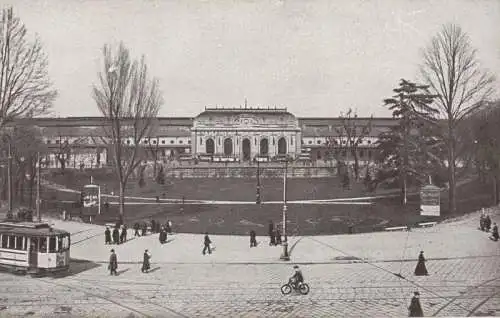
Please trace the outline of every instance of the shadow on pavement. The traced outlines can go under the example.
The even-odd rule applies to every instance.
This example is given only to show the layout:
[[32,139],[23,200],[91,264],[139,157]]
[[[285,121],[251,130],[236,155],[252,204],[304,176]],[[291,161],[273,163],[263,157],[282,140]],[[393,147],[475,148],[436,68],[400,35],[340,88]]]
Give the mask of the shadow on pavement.
[[118,271],[117,272],[117,276],[118,276],[125,273],[126,272],[130,270],[130,268],[128,268]]
[[147,273],[151,273],[156,271],[162,268],[160,267],[156,267],[152,269],[147,272]]
[[55,278],[62,278],[75,275],[101,266],[101,265],[91,261],[78,259],[74,259],[72,258],[70,262],[70,266],[68,271],[66,272],[60,273],[56,273],[52,276]]

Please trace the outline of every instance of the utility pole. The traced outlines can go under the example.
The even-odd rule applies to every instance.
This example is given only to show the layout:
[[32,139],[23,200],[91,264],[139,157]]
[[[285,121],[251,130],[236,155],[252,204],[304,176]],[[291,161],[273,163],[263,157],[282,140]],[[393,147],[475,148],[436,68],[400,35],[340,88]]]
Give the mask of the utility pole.
[[40,172],[41,174],[41,167],[40,152],[37,152],[37,166],[36,164],[37,172],[37,180],[36,199],[36,205],[37,221],[40,222],[41,222],[40,208],[40,191],[41,177]]
[[287,204],[286,206],[287,198],[287,172],[288,158],[286,158],[285,164],[285,168],[283,182],[283,233],[284,237],[283,244],[283,253],[280,258],[280,259],[285,261],[289,261],[290,259],[288,251],[287,233],[286,229],[287,211]]
[[8,181],[8,213],[11,214],[13,209],[12,184],[12,155],[11,150],[12,152],[11,145],[11,141],[9,138],[8,151],[8,163],[7,167]]
[[256,204],[261,204],[260,186],[260,167],[258,157],[257,159],[257,180],[256,197]]

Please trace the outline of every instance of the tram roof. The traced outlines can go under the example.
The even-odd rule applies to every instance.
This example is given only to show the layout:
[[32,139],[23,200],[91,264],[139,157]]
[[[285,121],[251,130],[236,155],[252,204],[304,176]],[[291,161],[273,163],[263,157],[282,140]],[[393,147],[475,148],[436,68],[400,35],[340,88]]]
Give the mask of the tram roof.
[[36,236],[47,236],[56,235],[69,234],[69,232],[62,230],[53,228],[46,223],[17,222],[0,222],[0,233],[3,234],[19,235]]

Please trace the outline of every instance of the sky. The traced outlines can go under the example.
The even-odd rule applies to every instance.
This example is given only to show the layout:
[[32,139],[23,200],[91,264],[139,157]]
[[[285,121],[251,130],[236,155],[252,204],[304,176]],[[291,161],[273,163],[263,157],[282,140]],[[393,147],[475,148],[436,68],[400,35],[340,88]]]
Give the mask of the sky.
[[206,107],[240,107],[247,99],[249,107],[285,107],[298,117],[336,117],[351,107],[360,116],[391,116],[390,112],[383,105],[382,100],[390,96],[401,78],[416,80],[422,58],[421,51],[445,23],[457,23],[469,35],[482,67],[500,79],[500,0],[435,0],[383,0],[379,1],[343,0],[203,0],[146,1],[142,0],[0,0],[2,6],[13,5],[16,15],[22,19],[31,35],[38,34],[48,56],[50,77],[59,93],[53,109],[54,116],[100,116],[91,94],[92,86],[97,83],[97,74],[102,68],[102,48],[105,43],[116,45],[122,40],[136,59],[144,55],[152,76],[158,77],[164,101],[159,116],[195,116]]

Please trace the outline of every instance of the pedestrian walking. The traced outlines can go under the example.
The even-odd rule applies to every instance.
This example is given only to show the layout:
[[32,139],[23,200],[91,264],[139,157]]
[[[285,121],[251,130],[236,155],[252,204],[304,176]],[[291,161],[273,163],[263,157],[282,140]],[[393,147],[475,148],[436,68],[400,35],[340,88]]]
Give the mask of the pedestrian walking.
[[256,247],[257,245],[256,236],[256,232],[253,230],[251,230],[250,233],[250,247]]
[[491,228],[491,224],[492,222],[490,217],[487,213],[486,215],[484,223],[485,225],[485,231],[488,232],[489,232]]
[[207,250],[208,250],[208,253],[211,254],[211,249],[210,244],[212,243],[208,235],[208,232],[205,233],[204,242],[204,247],[202,253],[204,255],[205,255]]
[[119,240],[120,236],[119,231],[117,227],[115,227],[113,231],[113,242],[114,244],[118,244],[120,243]]
[[111,237],[111,233],[108,226],[107,228],[106,226],[105,235],[105,244],[112,244]]
[[424,254],[423,256],[424,252],[422,251],[421,251],[418,257],[418,262],[414,272],[415,276],[427,276],[428,274],[428,272],[426,268]]
[[414,296],[412,297],[410,305],[408,308],[409,313],[409,317],[422,317],[424,316],[422,308],[420,302],[419,297],[420,295],[418,291],[416,291],[415,293],[414,291]]
[[167,233],[165,229],[165,228],[162,227],[161,231],[160,229],[159,240],[161,244],[162,244],[166,243],[167,239]]
[[142,227],[142,236],[146,236],[147,234],[147,226],[146,222],[143,222]]
[[167,228],[166,228],[168,233],[170,234],[172,233],[172,229],[173,225],[171,220],[167,220]]
[[275,243],[276,245],[280,245],[282,244],[282,240],[281,233],[278,226],[277,225],[275,232]]
[[117,275],[117,257],[113,248],[111,251],[111,253],[108,268],[110,271],[110,275]]
[[139,237],[141,236],[139,232],[140,226],[138,222],[137,221],[134,225],[134,227],[133,227],[135,232],[134,233],[134,237],[139,236]]
[[121,233],[120,238],[120,242],[122,243],[126,242],[127,238],[127,227],[128,226],[124,225],[123,224]]
[[270,220],[268,233],[270,240],[269,245],[272,246],[276,245],[275,239],[274,226],[273,222],[271,221]]
[[492,236],[489,238],[494,241],[498,241],[499,239],[499,235],[497,223],[494,223],[493,225],[492,232]]
[[150,261],[151,255],[149,254],[147,249],[146,249],[143,255],[143,262],[141,270],[143,273],[147,273],[149,271],[150,267]]
[[483,231],[485,230],[485,213],[483,209],[481,216],[480,217],[480,230]]

